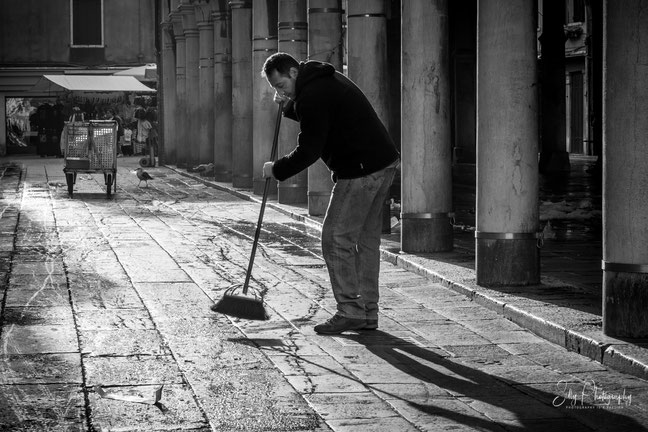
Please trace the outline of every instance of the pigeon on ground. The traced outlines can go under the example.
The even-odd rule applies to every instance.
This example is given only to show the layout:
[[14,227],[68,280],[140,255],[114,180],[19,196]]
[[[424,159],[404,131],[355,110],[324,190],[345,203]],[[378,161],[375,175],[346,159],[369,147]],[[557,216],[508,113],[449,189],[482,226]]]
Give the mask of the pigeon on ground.
[[141,168],[137,168],[136,172],[137,176],[140,181],[138,184],[138,188],[140,185],[142,180],[146,182],[146,187],[148,187],[148,180],[152,180],[153,178],[149,173],[145,171]]

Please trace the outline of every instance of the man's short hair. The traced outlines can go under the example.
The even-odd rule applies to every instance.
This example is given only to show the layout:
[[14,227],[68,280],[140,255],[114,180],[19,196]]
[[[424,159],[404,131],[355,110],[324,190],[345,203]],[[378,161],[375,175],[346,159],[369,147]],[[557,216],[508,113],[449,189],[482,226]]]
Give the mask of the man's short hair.
[[291,67],[299,69],[299,62],[295,58],[288,54],[283,52],[278,52],[274,54],[267,58],[263,66],[262,74],[265,78],[271,75],[274,70],[278,71],[282,75],[288,75]]

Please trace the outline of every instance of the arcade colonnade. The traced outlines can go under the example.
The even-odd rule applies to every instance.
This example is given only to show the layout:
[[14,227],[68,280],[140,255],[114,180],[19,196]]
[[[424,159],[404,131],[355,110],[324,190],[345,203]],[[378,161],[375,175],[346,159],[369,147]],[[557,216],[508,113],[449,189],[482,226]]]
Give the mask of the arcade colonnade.
[[[451,83],[449,72],[448,0],[409,0],[401,2],[401,82],[389,82],[387,50],[387,0],[350,0],[342,8],[342,0],[173,0],[163,3],[161,70],[163,161],[191,171],[197,165],[213,163],[215,180],[262,194],[261,164],[269,158],[277,106],[273,101],[274,92],[260,73],[265,58],[280,50],[299,58],[326,61],[343,71],[343,55],[346,48],[346,74],[363,89],[386,124],[390,121],[389,85],[401,86],[401,247],[404,252],[419,253],[444,251],[453,248],[452,226]],[[540,282],[538,187],[538,74],[536,28],[537,11],[534,0],[478,0],[477,24],[476,191],[476,276],[479,286],[532,285]],[[613,336],[648,337],[648,30],[648,0],[628,0],[609,8],[603,0],[604,39],[603,80],[604,91],[603,312],[604,331]],[[279,184],[274,191],[280,204],[307,204],[310,215],[324,214],[332,185],[328,171],[320,161],[305,172]],[[291,150],[296,141],[298,125],[286,120],[281,126],[280,155]]]

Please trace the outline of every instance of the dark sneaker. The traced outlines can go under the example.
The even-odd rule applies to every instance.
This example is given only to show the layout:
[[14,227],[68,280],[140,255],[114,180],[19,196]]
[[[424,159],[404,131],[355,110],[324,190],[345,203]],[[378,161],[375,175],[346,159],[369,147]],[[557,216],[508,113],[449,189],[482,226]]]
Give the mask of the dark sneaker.
[[378,328],[378,319],[366,319],[366,324],[363,328],[363,330],[377,330]]
[[319,334],[339,334],[345,331],[362,329],[365,327],[366,323],[365,319],[347,318],[336,314],[324,323],[316,325],[313,329]]

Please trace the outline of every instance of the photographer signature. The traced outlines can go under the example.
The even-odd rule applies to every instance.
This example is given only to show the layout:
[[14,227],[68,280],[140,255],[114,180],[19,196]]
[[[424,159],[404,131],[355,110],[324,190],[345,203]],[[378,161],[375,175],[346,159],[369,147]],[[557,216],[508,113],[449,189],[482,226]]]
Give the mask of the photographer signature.
[[588,380],[582,383],[571,383],[564,381],[560,381],[556,384],[559,395],[554,398],[552,402],[554,407],[580,408],[618,408],[630,406],[632,403],[632,395],[627,394],[624,388],[622,393],[608,392],[601,387],[597,386],[594,380]]

